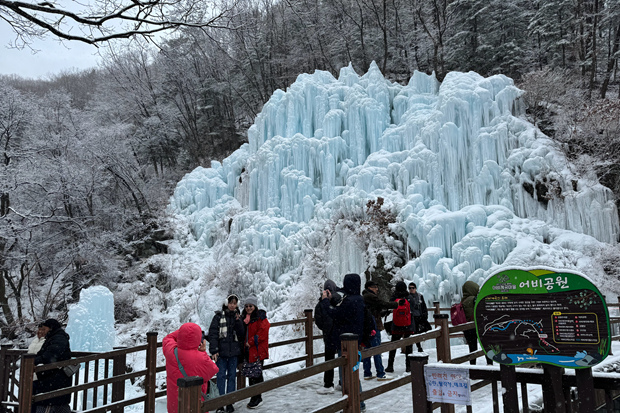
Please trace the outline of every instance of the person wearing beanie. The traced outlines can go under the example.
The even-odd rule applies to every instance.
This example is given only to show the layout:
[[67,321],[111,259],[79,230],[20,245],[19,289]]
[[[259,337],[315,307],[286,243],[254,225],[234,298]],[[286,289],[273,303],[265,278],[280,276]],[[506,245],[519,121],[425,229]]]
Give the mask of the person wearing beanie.
[[[412,282],[409,285],[409,300],[411,304],[411,315],[414,322],[415,334],[421,334],[432,329],[428,320],[428,310],[423,295],[417,292],[417,285]],[[418,352],[422,352],[423,350],[420,342],[416,343]]]
[[[370,339],[369,347],[375,347],[381,344],[381,338],[380,331],[385,330],[381,319],[384,312],[398,307],[397,303],[393,301],[387,301],[380,298],[378,294],[379,290],[379,285],[375,282],[370,280],[365,283],[365,288],[362,294],[365,305],[369,310],[374,319],[378,332]],[[377,374],[377,381],[388,380],[392,378],[385,374],[381,354],[373,356],[375,367]],[[363,360],[364,378],[366,381],[374,378],[371,371],[371,358],[366,358]]]
[[[321,303],[321,297],[315,307],[314,313],[315,323],[319,329],[323,332],[323,338],[325,350],[325,361],[334,360],[338,350],[336,338],[332,336],[333,326],[333,320],[327,311],[323,310]],[[324,372],[324,386],[316,391],[320,394],[334,394],[334,370],[332,369]],[[337,290],[337,286],[333,280],[329,279],[325,281],[322,291],[329,290],[331,294],[330,306],[335,307],[340,303],[341,297]]]
[[[48,319],[41,324],[41,329],[45,334],[45,340],[41,348],[37,353],[34,361],[34,365],[49,364],[71,359],[71,352],[69,340],[69,336],[64,330],[58,320],[54,319]],[[71,377],[67,376],[62,369],[52,369],[37,373],[38,380],[33,383],[33,393],[38,394],[50,392],[71,386]],[[71,395],[67,394],[38,402],[33,405],[33,411],[44,411],[52,405],[52,411],[69,411],[69,406]]]
[[[162,341],[162,348],[166,363],[167,407],[167,413],[178,413],[178,388],[177,383],[178,379],[185,377],[198,376],[202,377],[204,382],[200,389],[203,395],[207,393],[209,380],[218,372],[218,368],[206,352],[207,341],[203,339],[203,334],[200,326],[194,323],[189,322],[183,324],[179,329],[167,335]],[[183,367],[184,374],[179,366]],[[203,400],[205,396],[201,396]]]
[[[217,376],[217,385],[220,396],[236,390],[236,373],[239,357],[242,353],[242,344],[245,332],[239,309],[238,308],[239,298],[236,294],[231,294],[225,299],[220,311],[216,311],[210,325],[207,337],[209,345],[209,353],[219,369]],[[227,406],[219,408],[216,413],[234,412],[234,406],[231,404]]]
[[[406,326],[398,326],[392,323],[391,334],[391,341],[393,342],[410,337],[415,330],[413,317],[410,324]],[[409,293],[407,289],[407,284],[403,281],[398,281],[395,286],[395,288],[390,301],[400,304],[409,299]],[[394,362],[396,353],[396,349],[389,352],[388,365],[385,370],[386,372],[393,373],[394,371]],[[404,351],[405,355],[412,353],[412,345],[404,347]],[[405,371],[410,372],[410,367],[406,357],[405,358]],[[409,305],[411,308],[411,304],[409,301]]]
[[[269,332],[270,324],[264,310],[258,308],[258,300],[256,296],[250,295],[245,299],[243,312],[240,317],[243,321],[245,333],[244,336],[244,361],[251,363],[259,361],[263,365],[265,359],[269,358],[268,348]],[[251,397],[250,402],[246,405],[250,409],[256,408],[263,403],[261,394]],[[256,378],[249,377],[249,386],[254,385],[265,381],[261,370],[261,376]]]

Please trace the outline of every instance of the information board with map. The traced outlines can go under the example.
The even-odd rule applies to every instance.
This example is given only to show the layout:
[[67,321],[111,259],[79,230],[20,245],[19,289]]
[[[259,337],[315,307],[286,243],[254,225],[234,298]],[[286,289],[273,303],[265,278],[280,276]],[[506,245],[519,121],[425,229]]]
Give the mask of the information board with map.
[[608,355],[610,348],[610,327],[608,310],[603,296],[589,279],[577,273],[548,269],[523,269],[512,268],[499,271],[487,279],[481,287],[476,300],[475,311],[476,329],[481,346],[489,358],[501,364],[512,365],[527,363],[544,363],[574,369],[591,367],[599,363]]

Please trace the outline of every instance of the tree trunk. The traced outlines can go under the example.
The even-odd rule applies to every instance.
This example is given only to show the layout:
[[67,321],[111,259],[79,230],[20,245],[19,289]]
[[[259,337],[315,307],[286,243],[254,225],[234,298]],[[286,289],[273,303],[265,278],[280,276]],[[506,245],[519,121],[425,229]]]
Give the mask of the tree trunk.
[[611,53],[608,61],[606,73],[601,88],[601,99],[605,99],[608,87],[614,67],[615,67],[617,60],[615,56],[618,51],[620,44],[620,23],[617,27],[615,35]]

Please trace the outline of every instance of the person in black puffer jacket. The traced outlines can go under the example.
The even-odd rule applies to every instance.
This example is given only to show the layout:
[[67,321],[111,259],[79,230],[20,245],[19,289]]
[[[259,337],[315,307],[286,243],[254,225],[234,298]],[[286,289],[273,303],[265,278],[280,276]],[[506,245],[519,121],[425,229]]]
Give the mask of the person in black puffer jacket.
[[[415,328],[415,334],[420,334],[432,329],[428,320],[428,311],[425,300],[423,295],[417,292],[417,285],[412,282],[409,285],[409,300],[411,304],[411,313]],[[423,351],[421,343],[416,343],[418,352],[422,352]]]
[[[209,344],[209,353],[219,369],[217,376],[217,385],[220,396],[232,392],[236,390],[236,373],[238,361],[238,357],[242,354],[242,344],[245,332],[238,307],[239,298],[234,294],[230,294],[226,299],[222,307],[221,311],[216,311],[211,323],[207,337]],[[218,412],[234,412],[234,405],[228,405],[225,410],[223,408],[218,410]]]
[[[69,340],[69,336],[62,327],[59,321],[52,319],[48,319],[41,325],[48,329],[43,345],[37,354],[34,361],[35,365],[50,364],[71,359],[71,352]],[[33,390],[34,394],[46,393],[71,386],[71,377],[66,375],[62,369],[58,368],[44,371],[37,373],[38,380],[34,381]],[[38,402],[33,407],[33,412],[68,413],[71,411],[69,406],[71,394],[67,394]]]
[[[361,277],[357,274],[348,274],[344,276],[343,287],[340,291],[343,296],[342,300],[338,306],[334,307],[330,306],[330,300],[333,294],[328,290],[324,290],[322,295],[321,306],[326,313],[330,315],[334,323],[331,336],[337,345],[339,357],[341,353],[341,344],[340,335],[346,333],[354,334],[358,336],[358,345],[362,344],[364,337],[365,305],[364,300],[360,293],[361,291]],[[365,411],[365,403],[360,401],[360,410]],[[340,366],[339,371],[340,380],[342,381],[342,369]],[[360,392],[362,391],[360,383]]]
[[[393,322],[391,332],[391,342],[410,337],[415,330],[415,326],[413,316],[411,319],[411,324],[407,326],[397,326]],[[402,281],[397,281],[394,292],[390,301],[394,301],[402,299],[407,300],[409,299],[409,294],[406,283]],[[389,352],[388,365],[385,369],[386,372],[394,373],[394,361],[396,353],[396,349]],[[412,346],[410,345],[404,348],[405,355],[412,354]],[[406,372],[410,371],[409,363],[405,357]],[[412,303],[409,301],[410,309]]]
[[[332,333],[333,327],[333,320],[329,314],[321,307],[321,299],[319,299],[314,312],[315,323],[319,329],[323,332],[323,339],[325,347],[325,362],[335,358],[338,348]],[[320,394],[330,394],[334,393],[334,369],[324,371],[324,386],[316,392]],[[335,307],[339,305],[341,300],[341,296],[337,291],[337,287],[334,281],[329,279],[325,281],[323,290],[329,290],[331,293],[330,306]]]

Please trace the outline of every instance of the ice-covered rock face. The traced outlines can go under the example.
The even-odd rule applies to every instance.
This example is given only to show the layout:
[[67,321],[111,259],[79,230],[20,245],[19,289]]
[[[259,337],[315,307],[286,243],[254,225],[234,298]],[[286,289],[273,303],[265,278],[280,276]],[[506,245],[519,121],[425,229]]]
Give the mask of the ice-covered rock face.
[[[416,72],[406,87],[386,80],[375,64],[360,78],[350,66],[341,70],[338,80],[325,71],[300,75],[287,91],[276,91],[248,131],[248,142],[221,163],[213,162],[210,168],[198,168],[179,181],[171,202],[172,212],[186,218],[198,248],[209,249],[221,259],[243,259],[246,271],[265,276],[263,300],[268,308],[279,303],[276,298],[279,288],[293,284],[308,253],[325,244],[324,274],[339,282],[346,272],[362,272],[370,266],[369,252],[350,240],[350,232],[337,226],[334,233],[318,235],[335,216],[348,216],[363,211],[368,200],[385,199],[385,206],[397,214],[396,232],[404,234],[407,263],[395,275],[415,282],[428,301],[439,300],[448,305],[468,278],[480,282],[491,268],[510,262],[514,265],[575,265],[579,257],[563,262],[556,249],[566,249],[567,241],[556,247],[554,241],[568,230],[582,234],[583,244],[600,242],[615,243],[620,230],[616,208],[609,189],[571,174],[566,160],[542,133],[520,117],[523,113],[520,95],[512,80],[500,74],[486,79],[475,73],[449,73],[441,84],[434,77]],[[584,255],[581,245],[572,247],[576,256]]]

